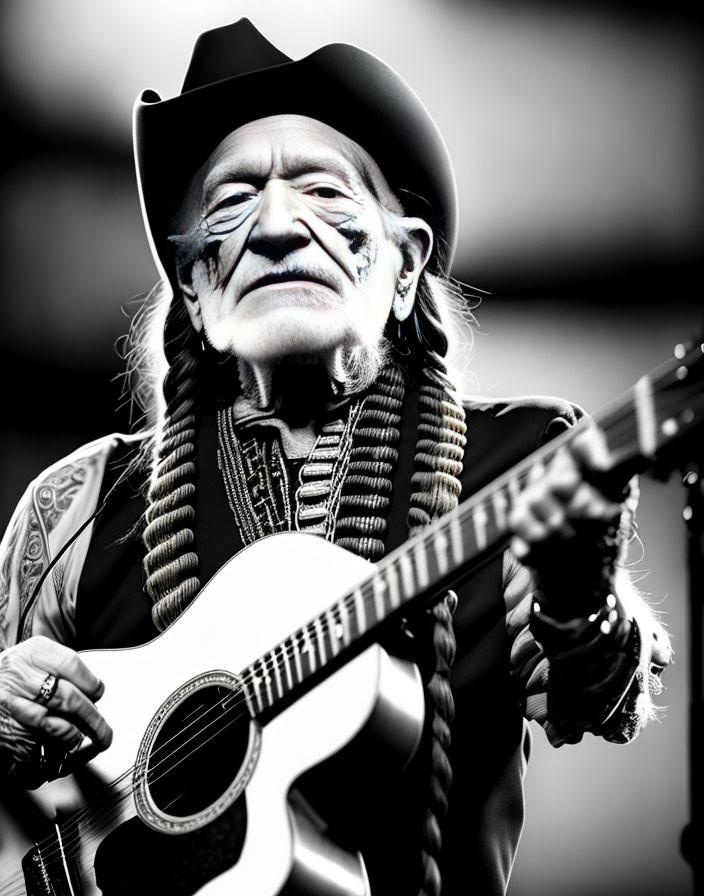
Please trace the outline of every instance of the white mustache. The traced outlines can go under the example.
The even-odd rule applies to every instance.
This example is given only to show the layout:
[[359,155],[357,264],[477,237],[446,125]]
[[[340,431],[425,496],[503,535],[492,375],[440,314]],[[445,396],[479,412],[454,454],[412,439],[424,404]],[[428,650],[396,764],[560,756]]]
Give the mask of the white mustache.
[[334,274],[315,265],[290,265],[277,269],[273,269],[261,275],[249,283],[242,292],[242,296],[260,287],[274,283],[303,280],[322,284],[333,289],[340,289],[340,281]]

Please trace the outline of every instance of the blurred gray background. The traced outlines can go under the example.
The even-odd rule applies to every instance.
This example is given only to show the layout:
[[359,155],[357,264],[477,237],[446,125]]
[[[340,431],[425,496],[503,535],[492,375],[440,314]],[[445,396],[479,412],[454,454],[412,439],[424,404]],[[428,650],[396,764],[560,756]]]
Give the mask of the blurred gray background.
[[[246,15],[282,50],[296,58],[332,41],[355,43],[382,57],[409,80],[434,115],[456,162],[461,206],[461,242],[453,274],[487,294],[475,312],[480,325],[470,366],[484,395],[556,393],[595,411],[700,330],[704,318],[701,301],[701,24],[687,3],[618,3],[427,0],[299,0],[295,4],[270,0],[127,0],[105,4],[88,0],[6,0],[0,9],[0,96],[5,120],[0,198],[0,292],[4,305],[0,344],[5,366],[0,508],[5,522],[30,478],[82,442],[130,425],[128,407],[121,401],[120,362],[115,346],[140,298],[157,277],[143,232],[132,167],[130,122],[132,102],[143,88],[152,87],[165,97],[177,93],[197,33]],[[683,896],[692,892],[689,869],[679,854],[679,835],[688,818],[687,740],[688,648],[683,491],[675,475],[666,484],[645,479],[639,525],[646,552],[638,567],[650,571],[641,585],[661,607],[674,639],[677,661],[666,677],[666,717],[627,749],[595,742],[552,750],[538,729],[527,785],[528,819],[510,891],[513,896]]]

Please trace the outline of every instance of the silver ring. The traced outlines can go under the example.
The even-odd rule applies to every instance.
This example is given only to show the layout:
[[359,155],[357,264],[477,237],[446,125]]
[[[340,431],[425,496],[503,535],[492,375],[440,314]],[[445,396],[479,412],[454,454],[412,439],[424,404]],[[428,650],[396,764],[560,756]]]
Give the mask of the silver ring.
[[42,683],[35,701],[46,706],[54,695],[57,689],[58,683],[58,678],[52,673],[48,673]]

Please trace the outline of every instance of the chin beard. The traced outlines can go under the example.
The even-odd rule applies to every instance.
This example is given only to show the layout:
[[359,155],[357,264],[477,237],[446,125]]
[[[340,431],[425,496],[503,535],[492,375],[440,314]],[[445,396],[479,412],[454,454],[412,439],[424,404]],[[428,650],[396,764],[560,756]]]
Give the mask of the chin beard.
[[242,357],[238,359],[238,370],[243,393],[251,403],[262,409],[268,408],[273,401],[272,388],[276,367],[282,363],[323,364],[329,378],[332,395],[350,395],[363,391],[373,384],[392,355],[392,345],[384,335],[377,346],[361,345],[351,347],[339,347],[328,353],[316,356],[287,357],[266,363],[245,361]]

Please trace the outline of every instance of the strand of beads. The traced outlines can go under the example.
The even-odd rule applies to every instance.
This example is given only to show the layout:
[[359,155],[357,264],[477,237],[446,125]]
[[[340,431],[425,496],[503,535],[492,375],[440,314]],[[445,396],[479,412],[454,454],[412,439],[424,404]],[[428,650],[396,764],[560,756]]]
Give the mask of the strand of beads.
[[400,439],[401,414],[406,386],[405,376],[397,366],[388,366],[382,371],[372,392],[367,396],[354,436],[348,473],[342,489],[335,539],[336,543],[369,560],[376,561],[383,555],[393,474],[398,458],[397,446]]

